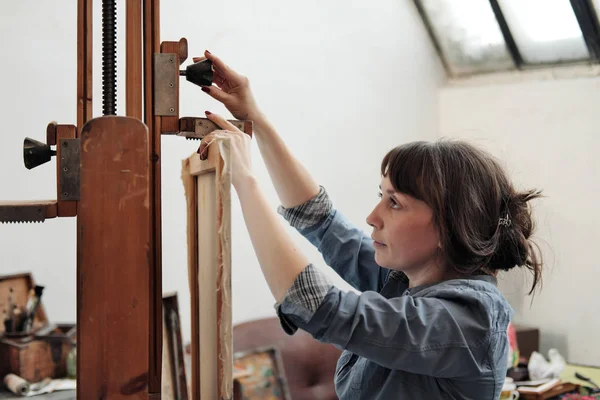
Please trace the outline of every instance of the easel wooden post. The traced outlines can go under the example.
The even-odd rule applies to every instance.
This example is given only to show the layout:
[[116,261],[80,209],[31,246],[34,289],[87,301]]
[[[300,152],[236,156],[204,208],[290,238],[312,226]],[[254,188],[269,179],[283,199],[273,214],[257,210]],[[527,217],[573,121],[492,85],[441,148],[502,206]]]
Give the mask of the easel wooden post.
[[[127,117],[102,117],[91,120],[92,94],[92,0],[78,0],[78,125],[81,138],[81,197],[78,204],[77,310],[78,324],[78,399],[98,398],[115,399],[126,398],[161,399],[162,323],[160,172],[160,117],[155,117],[153,111],[152,56],[159,51],[157,44],[159,35],[158,0],[144,0],[143,10],[141,0],[128,0],[126,8],[126,111]],[[142,95],[142,80],[145,84],[145,104]],[[143,56],[142,22],[145,39]]]
[[151,287],[156,278],[153,274],[150,254],[152,250],[151,219],[151,174],[149,136],[146,126],[139,120],[127,117],[105,116],[87,121],[81,133],[81,195],[78,206],[77,241],[77,322],[78,352],[77,391],[78,399],[124,399],[128,398],[149,399],[154,395],[150,390],[152,355],[148,350],[151,346],[154,327],[150,318],[152,298]]
[[[187,41],[159,43],[159,0],[127,0],[126,116],[106,116],[92,119],[92,0],[78,0],[77,59],[77,125],[48,124],[46,143],[24,148],[32,157],[25,162],[28,168],[49,161],[52,151],[49,146],[57,146],[57,199],[48,201],[0,202],[0,222],[42,222],[48,218],[77,216],[77,396],[78,400],[97,399],[129,399],[157,400],[161,398],[162,341],[161,190],[161,134],[174,134],[199,139],[217,127],[205,118],[179,118],[179,66],[187,57]],[[200,161],[197,154],[186,161],[194,190],[187,198],[192,200],[190,234],[190,278],[192,296],[193,400],[231,399],[233,379],[231,325],[230,178],[226,162],[229,158],[226,141],[210,148],[208,161]],[[250,135],[253,125],[248,121],[229,121]],[[156,88],[166,88],[167,95]],[[157,74],[154,68],[165,68]]]

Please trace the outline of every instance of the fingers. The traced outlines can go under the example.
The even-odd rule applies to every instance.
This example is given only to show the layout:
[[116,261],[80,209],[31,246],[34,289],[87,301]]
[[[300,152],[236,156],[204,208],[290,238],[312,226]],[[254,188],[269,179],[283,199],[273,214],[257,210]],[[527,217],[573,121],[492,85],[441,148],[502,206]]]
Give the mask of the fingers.
[[218,114],[212,113],[208,111],[205,111],[207,118],[213,122],[222,129],[234,132],[239,132],[241,133],[237,127],[220,115]]
[[230,80],[234,83],[238,84],[242,83],[242,76],[233,70],[218,57],[214,55],[207,50],[205,50],[205,57],[210,60],[213,64],[215,71],[222,75],[225,79]]
[[208,157],[208,149],[214,141],[215,139],[219,138],[223,138],[227,137],[222,130],[217,130],[205,136],[202,140],[199,148],[197,152],[200,156],[200,160],[206,160]]
[[[217,71],[214,68],[214,64],[213,67],[213,83],[222,88],[224,84],[226,81],[224,77]],[[196,63],[206,60],[206,57],[193,57],[193,62]]]
[[204,86],[200,89],[218,101],[225,104],[229,104],[233,102],[234,101],[234,97],[216,86]]
[[213,83],[222,88],[224,83],[226,82],[225,78],[216,71],[214,71],[213,74]]
[[[215,68],[213,63],[213,83],[215,83],[219,86],[222,86],[225,81],[225,79]],[[193,57],[193,62],[196,63],[206,60],[206,57]]]
[[242,132],[234,125],[219,114],[212,113],[208,111],[204,111],[208,119],[216,124],[222,130],[217,130],[212,132],[204,137],[197,152],[200,154],[200,160],[206,160],[208,156],[208,147],[212,144],[215,139],[228,137],[228,135],[235,134],[241,134]]
[[208,153],[207,149],[208,147],[207,142],[208,144],[210,139],[210,135],[209,134],[202,139],[199,147],[197,151],[199,155],[201,160],[205,160],[207,157]]
[[[202,62],[203,61],[207,60],[207,58],[205,57],[193,57],[192,59],[194,63]],[[212,70],[212,71],[216,73],[215,65],[213,63],[211,68]]]
[[214,136],[211,134],[209,134],[202,139],[201,142],[200,146],[197,152],[199,155],[201,160],[206,160],[208,156],[208,147],[212,142],[214,140]]

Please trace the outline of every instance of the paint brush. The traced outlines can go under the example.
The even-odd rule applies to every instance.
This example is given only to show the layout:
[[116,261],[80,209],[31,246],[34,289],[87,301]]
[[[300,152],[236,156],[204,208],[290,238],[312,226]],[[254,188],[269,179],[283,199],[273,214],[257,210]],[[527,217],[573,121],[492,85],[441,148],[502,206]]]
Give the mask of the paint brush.
[[10,333],[12,330],[12,320],[9,319],[7,315],[7,311],[5,310],[3,310],[4,317],[4,321],[3,321],[5,328],[5,333]]
[[22,330],[26,332],[33,328],[33,323],[35,315],[40,303],[40,301],[44,287],[42,286],[36,285],[34,289],[34,296],[32,297],[32,301],[28,302],[26,309],[26,319]]
[[23,314],[22,310],[15,305],[14,307],[12,323],[13,327],[14,332],[20,332],[25,315]]
[[13,318],[13,288],[11,287],[9,288],[8,307],[8,319],[12,320]]
[[590,378],[579,373],[580,372],[575,372],[576,379],[577,378],[581,380],[586,381],[595,387],[595,389],[600,389],[600,387]]
[[8,314],[4,323],[5,323],[5,332],[8,333],[13,332],[14,326],[14,315],[13,311],[14,307],[13,300],[13,288],[11,287],[9,288],[8,307]]

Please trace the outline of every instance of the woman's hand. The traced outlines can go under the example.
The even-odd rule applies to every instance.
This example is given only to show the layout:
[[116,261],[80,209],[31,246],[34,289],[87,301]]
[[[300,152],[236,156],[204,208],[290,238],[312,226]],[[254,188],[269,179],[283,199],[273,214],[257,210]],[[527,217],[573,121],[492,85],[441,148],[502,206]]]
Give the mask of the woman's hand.
[[204,137],[198,151],[201,159],[206,159],[208,155],[208,149],[212,144],[217,145],[215,140],[221,138],[229,138],[231,150],[231,165],[232,185],[238,190],[243,183],[254,179],[251,160],[251,140],[250,136],[241,131],[222,116],[206,111],[206,117],[222,129],[214,131]]
[[[293,155],[273,126],[259,109],[252,94],[248,79],[229,68],[222,60],[206,51],[204,56],[212,61],[214,70],[213,79],[214,85],[209,87],[203,87],[204,91],[225,105],[235,118],[253,120],[253,133],[266,166],[282,205],[288,208],[304,203],[318,194],[320,190],[319,186],[306,169]],[[234,186],[244,178],[244,174],[251,174],[250,165],[250,153],[248,149],[245,154],[248,164],[243,163],[233,172]],[[233,126],[216,123],[223,129],[234,132],[236,131]],[[199,61],[203,58],[194,58],[194,61]],[[236,187],[239,196],[240,189]],[[240,137],[248,140],[245,136]]]
[[203,86],[201,89],[215,99],[223,103],[236,119],[257,121],[261,114],[251,90],[248,78],[236,72],[227,65],[219,58],[206,50],[205,57],[194,57],[192,61],[197,62],[208,59],[212,62],[213,68],[213,86]]

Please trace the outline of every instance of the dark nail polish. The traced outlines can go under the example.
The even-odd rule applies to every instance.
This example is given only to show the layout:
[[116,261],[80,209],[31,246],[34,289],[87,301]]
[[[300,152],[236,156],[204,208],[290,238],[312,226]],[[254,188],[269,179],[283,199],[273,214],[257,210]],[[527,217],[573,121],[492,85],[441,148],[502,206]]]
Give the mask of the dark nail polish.
[[210,91],[211,90],[207,87],[201,87],[201,90],[206,93],[209,93]]
[[209,50],[204,50],[207,52],[205,53],[212,54]]
[[208,116],[212,114],[210,111],[205,111],[205,114]]

